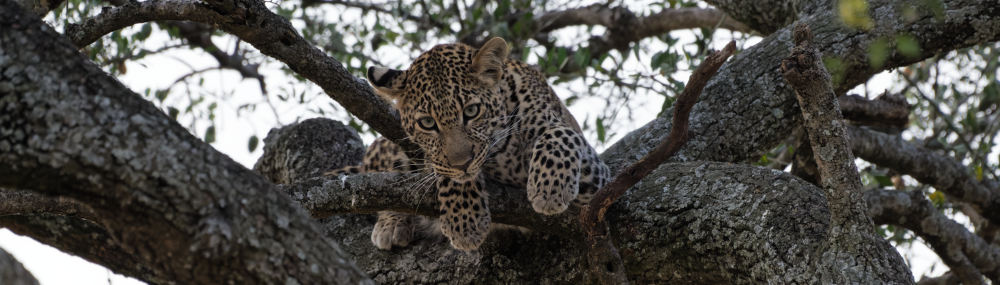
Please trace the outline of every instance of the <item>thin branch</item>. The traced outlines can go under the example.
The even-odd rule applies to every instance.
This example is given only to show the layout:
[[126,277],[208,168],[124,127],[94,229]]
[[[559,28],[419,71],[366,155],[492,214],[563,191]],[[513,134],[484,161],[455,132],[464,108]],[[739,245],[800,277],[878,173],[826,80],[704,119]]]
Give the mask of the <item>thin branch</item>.
[[258,80],[262,94],[267,94],[267,91],[264,77],[258,71],[260,64],[244,64],[244,57],[240,54],[238,49],[231,54],[228,54],[215,45],[211,38],[212,33],[215,29],[210,25],[192,22],[176,21],[165,21],[161,24],[167,27],[174,27],[178,29],[179,35],[185,39],[187,43],[203,50],[218,61],[220,68],[235,70],[240,73],[243,78],[250,78]]
[[[613,49],[620,50],[626,50],[631,44],[646,38],[663,34],[675,30],[697,28],[715,28],[720,27],[736,31],[750,32],[750,28],[730,18],[718,9],[690,8],[667,9],[647,16],[637,16],[631,11],[624,7],[610,7],[604,4],[594,4],[589,6],[547,13],[536,18],[539,34],[546,34],[551,31],[574,25],[599,25],[608,28],[603,36],[593,37],[589,40],[588,51],[591,58],[607,53]],[[560,71],[564,73],[572,73],[586,67],[587,63],[581,63],[575,62],[575,57],[569,56],[569,60]],[[545,38],[537,36],[534,38]]]
[[718,27],[741,32],[750,32],[750,28],[734,20],[718,9],[694,8],[683,8],[671,9],[667,8],[657,13],[641,17],[637,16],[631,11],[623,7],[610,7],[605,4],[594,4],[589,6],[545,13],[535,19],[538,24],[538,32],[546,33],[570,26],[579,25],[593,26],[598,25],[613,29],[627,24],[621,19],[634,19],[638,25],[633,27],[635,34],[628,36],[644,38],[652,35],[656,35],[675,30],[685,29]]
[[448,24],[442,22],[432,15],[426,15],[418,16],[399,9],[389,9],[385,7],[393,4],[387,3],[381,4],[352,1],[338,0],[302,0],[303,7],[308,7],[321,4],[327,4],[340,5],[346,7],[357,8],[363,11],[373,11],[394,16],[399,16],[406,20],[417,23],[419,29],[429,29],[434,28],[450,32],[450,28]]
[[610,182],[595,193],[588,206],[584,207],[580,214],[580,220],[591,246],[590,254],[592,262],[591,270],[602,282],[627,283],[624,273],[621,258],[607,236],[607,226],[604,221],[605,215],[609,207],[630,188],[678,151],[688,139],[688,125],[689,115],[701,92],[708,81],[735,51],[735,42],[730,42],[721,50],[708,56],[702,64],[692,74],[683,92],[678,96],[674,106],[673,126],[668,137],[664,140],[654,149],[637,162],[631,165],[622,171]]
[[[977,151],[972,147],[972,143],[967,139],[962,131],[954,125],[954,120],[952,116],[941,109],[938,103],[925,94],[913,80],[907,76],[902,76],[907,83],[911,85],[918,95],[930,105],[935,114],[942,117],[949,130],[956,135],[959,140],[966,148],[969,152],[974,154],[975,159],[982,162],[987,161],[985,157],[982,157],[981,153]],[[995,180],[997,179],[992,172],[986,172]]]

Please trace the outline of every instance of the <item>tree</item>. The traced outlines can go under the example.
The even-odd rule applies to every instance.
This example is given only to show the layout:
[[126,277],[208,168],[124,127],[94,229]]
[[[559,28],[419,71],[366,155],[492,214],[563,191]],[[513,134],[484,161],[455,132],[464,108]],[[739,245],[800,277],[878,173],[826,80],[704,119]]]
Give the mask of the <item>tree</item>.
[[[403,42],[416,51],[426,47],[428,32],[450,34],[444,38],[475,44],[492,34],[508,37],[522,59],[541,48],[538,65],[557,80],[589,80],[602,92],[643,89],[674,95],[685,84],[668,76],[629,79],[603,64],[624,62],[630,53],[640,54],[646,38],[671,43],[667,31],[684,28],[751,30],[767,37],[739,52],[709,81],[691,114],[691,137],[680,152],[629,190],[607,213],[609,237],[619,252],[627,279],[640,283],[684,282],[699,283],[844,283],[857,282],[914,283],[902,258],[876,230],[889,229],[889,237],[899,242],[901,229],[875,228],[876,223],[907,229],[933,247],[952,272],[927,281],[979,283],[1000,281],[1000,254],[996,226],[1000,221],[1000,188],[990,156],[998,128],[995,41],[1000,38],[1000,1],[709,1],[716,9],[665,4],[659,12],[640,15],[624,7],[600,4],[557,9],[524,1],[398,4],[394,7],[346,1],[304,1],[294,9],[272,8],[257,0],[108,2],[114,8],[79,13],[88,19],[66,26],[62,36],[37,18],[61,6],[61,1],[1,0],[0,5],[0,191],[0,225],[122,273],[153,283],[318,283],[524,281],[563,282],[589,280],[587,247],[575,215],[540,216],[528,207],[523,192],[490,183],[494,221],[529,228],[531,233],[501,232],[474,254],[459,253],[431,240],[388,252],[378,251],[367,240],[372,218],[364,214],[386,209],[433,216],[434,196],[414,194],[413,174],[368,174],[339,179],[313,176],[325,170],[358,162],[359,139],[340,123],[312,119],[272,132],[265,141],[265,155],[252,172],[221,154],[176,122],[179,113],[135,94],[93,63],[105,63],[112,74],[124,72],[118,62],[142,55],[131,50],[151,29],[123,37],[121,28],[150,22],[215,57],[221,66],[264,83],[245,53],[220,53],[211,36],[215,28],[239,38],[261,54],[281,61],[294,75],[314,83],[370,129],[405,144],[397,114],[347,69],[378,61],[362,50]],[[968,61],[988,83],[966,90],[934,86],[934,97],[922,95],[918,110],[934,109],[929,128],[946,146],[903,140],[898,120],[911,115],[907,106],[889,95],[875,101],[844,95],[883,70],[907,66],[901,76],[912,93],[923,94],[921,81],[940,73],[935,62],[954,57],[984,58]],[[616,173],[650,151],[670,131],[670,99],[656,119],[622,137],[601,155]],[[339,32],[308,14],[318,5],[337,5],[399,20],[400,27],[363,30],[350,42]],[[656,52],[654,67],[670,76],[678,65],[697,65],[706,44],[693,53]],[[566,49],[549,34],[577,25],[605,28],[606,32]],[[974,232],[950,219],[939,207],[958,209],[976,222]],[[875,165],[861,171],[876,187],[862,191],[852,154]],[[782,170],[793,155],[795,175],[757,165],[773,158]],[[598,141],[608,136],[603,120],[593,121]],[[793,34],[793,24],[810,27],[815,37]],[[958,128],[947,111],[968,113]],[[284,17],[297,16],[307,28],[297,29]],[[891,183],[905,173],[917,182]],[[836,117],[838,105],[852,125]],[[87,47],[110,33],[110,41]],[[63,5],[98,5],[72,0]],[[149,96],[170,96],[169,89]],[[658,78],[667,81],[642,88]]]

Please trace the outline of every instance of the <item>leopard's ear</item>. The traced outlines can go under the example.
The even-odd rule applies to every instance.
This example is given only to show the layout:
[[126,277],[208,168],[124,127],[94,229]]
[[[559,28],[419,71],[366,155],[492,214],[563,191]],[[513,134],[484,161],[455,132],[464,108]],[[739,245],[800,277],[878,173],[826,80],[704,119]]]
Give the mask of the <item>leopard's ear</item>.
[[477,52],[473,60],[470,70],[474,77],[484,84],[491,87],[499,81],[502,75],[504,67],[504,63],[508,56],[509,52],[507,43],[501,37],[494,37],[485,43]]
[[366,74],[368,82],[375,88],[377,93],[389,102],[393,102],[401,96],[403,92],[405,80],[405,71],[398,70],[380,66],[373,66],[368,69]]

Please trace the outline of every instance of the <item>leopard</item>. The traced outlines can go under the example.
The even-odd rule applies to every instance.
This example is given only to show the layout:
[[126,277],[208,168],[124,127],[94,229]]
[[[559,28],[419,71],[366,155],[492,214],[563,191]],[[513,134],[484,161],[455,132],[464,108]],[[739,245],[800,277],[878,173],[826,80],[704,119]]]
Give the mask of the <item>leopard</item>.
[[367,150],[361,166],[349,166],[326,174],[333,175],[386,171],[422,171],[433,174],[439,208],[437,220],[388,211],[379,212],[371,237],[373,245],[386,251],[394,246],[405,247],[414,240],[422,227],[445,235],[453,248],[467,252],[478,250],[493,227],[485,184],[489,180],[523,189],[534,211],[544,215],[556,215],[564,212],[572,205],[578,207],[588,202],[596,191],[608,182],[610,171],[584,137],[580,126],[549,84],[545,75],[534,67],[518,60],[509,58],[509,46],[503,38],[495,37],[488,40],[478,49],[462,43],[436,45],[421,54],[404,71],[375,65],[369,67],[365,75],[376,93],[390,103],[399,113],[402,127],[409,139],[423,151],[424,158],[418,162],[409,158],[400,146],[380,136]]

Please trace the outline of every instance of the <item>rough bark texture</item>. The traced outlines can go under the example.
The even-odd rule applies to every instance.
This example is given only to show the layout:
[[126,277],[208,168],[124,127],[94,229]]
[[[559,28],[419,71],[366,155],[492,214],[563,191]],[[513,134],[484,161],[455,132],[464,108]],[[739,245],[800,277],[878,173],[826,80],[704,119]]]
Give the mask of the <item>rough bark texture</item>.
[[[780,171],[744,165],[697,162],[664,165],[645,178],[608,211],[612,240],[620,250],[629,279],[636,283],[754,283],[821,282],[819,270],[827,270],[813,262],[861,262],[854,257],[831,257],[821,250],[829,237],[830,217],[822,191],[814,186]],[[587,281],[587,259],[583,254],[588,246],[581,242],[575,211],[552,217],[537,216],[527,204],[524,191],[489,183],[491,213],[497,222],[527,228],[532,232],[505,231],[493,232],[479,252],[468,254],[453,250],[442,240],[421,240],[409,247],[383,251],[376,249],[368,239],[374,218],[366,215],[337,215],[341,213],[370,213],[384,209],[422,215],[435,215],[436,201],[431,193],[414,192],[409,186],[415,175],[387,174],[368,174],[341,178],[311,178],[283,187],[317,217],[323,217],[330,236],[339,238],[362,268],[378,282],[399,283],[537,282],[556,283]],[[872,260],[893,260],[904,266],[897,253],[876,251],[884,255],[866,256]],[[904,284],[910,277],[906,273],[903,280],[889,280]]]
[[[883,284],[898,283],[913,283],[912,277],[898,253],[888,242],[874,232],[873,223],[867,213],[867,205],[862,196],[860,177],[851,152],[837,97],[834,93],[830,75],[821,62],[821,55],[813,42],[813,36],[808,26],[799,23],[794,30],[795,46],[787,59],[783,60],[781,65],[784,77],[794,90],[802,112],[804,128],[808,138],[819,173],[819,184],[824,190],[832,216],[829,238],[823,249],[824,254],[839,259],[849,260],[849,262],[823,260],[817,263],[819,279],[826,283],[844,284],[876,281]],[[888,260],[861,259],[850,259],[844,257],[862,255],[862,251],[889,258]],[[850,271],[854,274],[843,274]]]
[[4,250],[0,249],[0,284],[17,285],[37,285],[38,283],[34,276],[23,267],[24,266],[12,256]]
[[264,154],[254,166],[254,170],[277,184],[287,184],[307,178],[319,176],[323,173],[340,167],[360,164],[365,151],[365,146],[355,131],[337,121],[315,118],[306,120],[296,124],[292,127],[272,129],[264,140]]
[[[663,166],[648,176],[608,212],[608,221],[615,225],[610,235],[621,250],[630,279],[638,284],[670,282],[691,283],[717,282],[732,283],[782,282],[786,280],[808,280],[810,257],[825,237],[829,219],[820,190],[785,173],[757,167],[702,162]],[[409,247],[383,251],[376,249],[368,238],[375,218],[363,215],[331,216],[340,213],[369,213],[384,209],[424,215],[435,215],[436,203],[433,195],[413,193],[399,174],[370,174],[339,178],[312,178],[286,187],[286,191],[301,201],[316,217],[323,217],[330,237],[338,237],[363,268],[379,283],[414,282],[418,283],[523,282],[563,283],[586,281],[586,258],[581,254],[587,247],[581,240],[574,210],[553,218],[533,214],[523,190],[489,184],[491,211],[496,222],[528,228],[532,232],[507,231],[493,232],[479,251],[469,254],[453,250],[442,240],[422,240]],[[787,271],[802,272],[794,277],[787,277]]]
[[[368,238],[373,218],[363,215],[336,216],[325,219],[326,238],[275,187],[195,139],[148,104],[87,63],[66,44],[11,12],[9,0],[0,3],[0,109],[0,185],[70,197],[95,207],[108,236],[139,263],[150,265],[151,276],[179,282],[198,282],[188,275],[211,273],[246,282],[286,282],[264,278],[294,276],[307,283],[312,269],[352,272],[331,240],[339,240],[365,270],[380,282],[459,282],[486,280],[557,283],[582,280],[583,259],[577,242],[543,230],[559,223],[519,221],[535,230],[530,234],[511,232],[491,236],[481,252],[469,255],[451,250],[444,242],[423,241],[415,246],[386,252],[374,249]],[[608,218],[630,276],[637,283],[817,283],[838,281],[821,278],[820,269],[849,268],[835,273],[862,280],[867,269],[851,267],[877,260],[898,267],[902,262],[882,251],[858,246],[859,256],[836,255],[824,250],[831,219],[822,190],[784,173],[747,166],[701,162],[663,166],[645,179],[609,211]],[[782,29],[737,56],[709,84],[692,117],[693,138],[675,160],[745,161],[776,145],[802,121],[790,88],[784,85],[777,65],[791,47],[788,29]],[[800,21],[827,25],[814,31],[825,55],[844,59],[845,78],[835,85],[839,93],[882,69],[907,64],[940,52],[1000,38],[1000,6],[997,0],[978,1],[944,0],[945,16],[938,20],[922,8],[912,21],[899,15],[897,7],[887,1],[869,1],[877,25],[865,32],[839,26],[832,9],[811,9]],[[284,61],[299,74],[316,82],[341,102],[352,100],[367,109],[354,113],[383,132],[402,133],[392,112],[367,104],[375,96],[340,65],[297,37],[287,22],[253,1],[212,2],[204,18],[185,19],[212,23],[254,45],[264,53]],[[615,171],[645,155],[668,131],[671,125],[661,117],[629,135],[601,156]],[[891,54],[883,68],[867,67],[867,46],[876,39],[907,32],[918,40],[923,52],[917,59]],[[357,182],[318,178],[287,187],[307,186],[311,193],[348,190],[348,197],[366,197]],[[390,200],[366,199],[385,208],[361,210],[349,200],[331,203],[358,212],[406,208],[415,213],[434,208],[415,199]],[[156,9],[180,9],[195,2],[132,2],[133,13],[149,12],[145,21],[158,19]],[[318,258],[320,268],[298,266]],[[104,260],[97,261],[118,271],[128,270]],[[312,170],[290,172],[293,180]],[[222,260],[225,252],[245,254]],[[59,226],[38,222],[39,229]],[[118,28],[132,23],[114,23]]]
[[197,139],[151,104],[104,73],[77,52],[75,47],[34,16],[24,12],[9,0],[2,0],[0,13],[0,88],[0,187],[23,189],[72,198],[91,207],[97,216],[97,221],[120,246],[164,280],[183,283],[304,283],[363,282],[368,279],[351,263],[337,244],[321,237],[321,231],[304,212],[270,183]]

